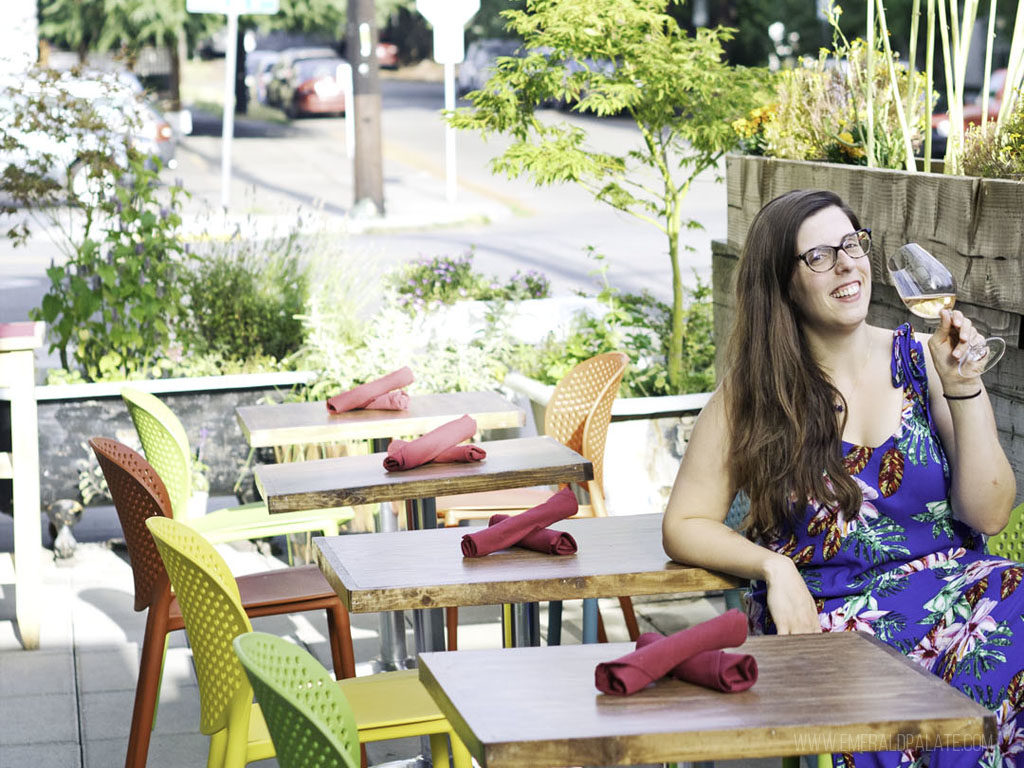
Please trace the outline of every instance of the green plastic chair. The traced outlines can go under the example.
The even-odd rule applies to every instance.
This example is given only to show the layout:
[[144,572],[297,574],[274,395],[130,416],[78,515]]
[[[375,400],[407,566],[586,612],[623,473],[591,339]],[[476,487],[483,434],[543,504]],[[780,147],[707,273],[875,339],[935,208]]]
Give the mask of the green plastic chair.
[[308,768],[314,766],[345,768],[360,768],[359,742],[355,716],[348,701],[321,663],[304,649],[277,636],[259,632],[253,632],[235,637],[233,647],[249,679],[273,740],[280,768]]
[[987,549],[989,553],[1020,563],[1024,563],[1024,502],[1011,510],[1009,522],[999,534],[988,538]]
[[164,482],[169,495],[174,519],[184,522],[215,543],[270,537],[321,530],[324,536],[338,535],[340,525],[352,519],[355,512],[350,506],[271,515],[264,502],[259,502],[217,510],[190,518],[188,508],[193,491],[192,480],[192,455],[186,433],[180,421],[167,406],[152,394],[125,387],[120,393],[128,407],[146,458]]
[[[232,644],[237,636],[252,632],[252,626],[241,605],[238,587],[224,560],[209,541],[187,525],[168,517],[150,517],[145,521],[159,551],[180,606],[194,658],[200,697],[200,731],[211,737],[207,768],[241,768],[250,762],[275,756],[275,748],[260,706],[253,702],[253,691]],[[435,765],[448,765],[450,738],[455,768],[471,768],[470,755],[419,680],[414,669],[346,679],[335,683],[355,713],[360,742],[430,735]]]

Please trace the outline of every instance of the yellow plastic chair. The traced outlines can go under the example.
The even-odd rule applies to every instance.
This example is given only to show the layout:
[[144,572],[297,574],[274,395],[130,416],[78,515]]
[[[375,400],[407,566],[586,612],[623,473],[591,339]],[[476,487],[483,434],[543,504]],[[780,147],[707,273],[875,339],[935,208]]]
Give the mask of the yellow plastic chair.
[[1011,510],[1009,522],[999,534],[988,538],[987,545],[987,552],[1020,563],[1024,563],[1024,502]]
[[[145,522],[154,539],[179,602],[192,649],[199,684],[200,704],[200,731],[211,737],[207,768],[241,768],[248,763],[275,756],[274,746],[260,707],[253,702],[253,690],[233,648],[233,639],[253,629],[241,605],[238,587],[222,557],[204,537],[186,525],[171,518],[151,517]],[[355,712],[360,742],[428,735],[447,735],[452,742],[455,768],[471,768],[470,755],[419,680],[415,669],[347,679],[336,682]],[[432,739],[435,765],[448,765],[448,751],[445,739]]]
[[350,506],[271,515],[264,503],[260,502],[216,510],[197,517],[189,517],[188,506],[193,493],[192,472],[192,454],[184,427],[172,411],[156,397],[148,393],[126,387],[120,392],[127,405],[147,459],[163,481],[169,494],[174,519],[184,522],[214,543],[270,537],[320,530],[325,536],[338,535],[340,525],[352,519],[355,512]]
[[[603,491],[603,463],[612,407],[628,362],[628,356],[619,351],[597,355],[576,365],[557,384],[545,411],[544,432],[582,455],[592,463],[595,477],[585,484],[590,503],[581,504],[575,517],[602,517],[607,515]],[[438,514],[445,526],[458,526],[462,520],[486,519],[497,512],[516,514],[545,501],[553,492],[547,488],[527,488],[443,497],[436,499]],[[595,599],[584,602],[584,642],[606,639]],[[561,602],[549,603],[548,644],[558,644],[561,624]],[[640,635],[630,597],[620,597],[619,601],[632,641]],[[448,608],[446,618],[449,634],[448,649],[457,647],[457,608]]]

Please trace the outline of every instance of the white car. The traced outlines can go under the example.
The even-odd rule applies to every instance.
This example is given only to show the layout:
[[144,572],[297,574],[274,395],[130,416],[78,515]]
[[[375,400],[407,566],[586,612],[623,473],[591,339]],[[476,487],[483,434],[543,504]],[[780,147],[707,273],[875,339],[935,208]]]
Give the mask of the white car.
[[[158,158],[163,166],[173,165],[175,146],[173,130],[157,109],[141,96],[137,79],[122,73],[97,73],[84,76],[67,73],[29,74],[0,83],[0,172],[11,165],[40,173],[71,193],[72,198],[82,202],[93,198],[112,180],[91,178],[87,172],[90,153],[111,150],[116,165],[127,167],[126,144],[145,156]],[[87,123],[81,122],[86,109],[93,110]]]

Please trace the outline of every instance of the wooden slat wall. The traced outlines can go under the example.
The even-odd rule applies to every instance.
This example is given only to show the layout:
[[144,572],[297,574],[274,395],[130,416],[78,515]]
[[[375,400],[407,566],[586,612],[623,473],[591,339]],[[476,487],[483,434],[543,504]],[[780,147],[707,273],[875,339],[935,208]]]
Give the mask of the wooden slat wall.
[[715,337],[718,346],[717,369],[723,370],[723,355],[734,312],[733,274],[752,217],[766,202],[787,191],[800,188],[831,188],[844,199],[873,232],[871,323],[890,328],[909,320],[917,330],[928,331],[928,325],[905,309],[888,280],[884,264],[885,254],[906,242],[917,241],[950,267],[959,280],[958,307],[993,334],[1004,337],[1008,348],[1002,361],[984,377],[992,398],[1002,443],[1016,472],[1019,495],[1024,495],[1024,338],[1021,326],[1024,309],[1024,183],[963,177],[945,176],[731,155],[727,160],[728,210],[728,240],[712,242],[712,271]]

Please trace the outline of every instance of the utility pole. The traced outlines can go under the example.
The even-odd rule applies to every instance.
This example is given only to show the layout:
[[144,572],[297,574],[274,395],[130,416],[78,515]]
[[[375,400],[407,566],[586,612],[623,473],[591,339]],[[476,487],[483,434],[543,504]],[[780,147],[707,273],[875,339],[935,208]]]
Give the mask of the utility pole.
[[354,195],[354,208],[360,213],[373,207],[372,213],[383,215],[384,207],[381,136],[381,99],[376,49],[378,38],[375,22],[375,0],[348,0],[348,17],[346,43],[347,58],[352,68],[354,105],[346,105],[346,109],[354,109],[355,120]]

